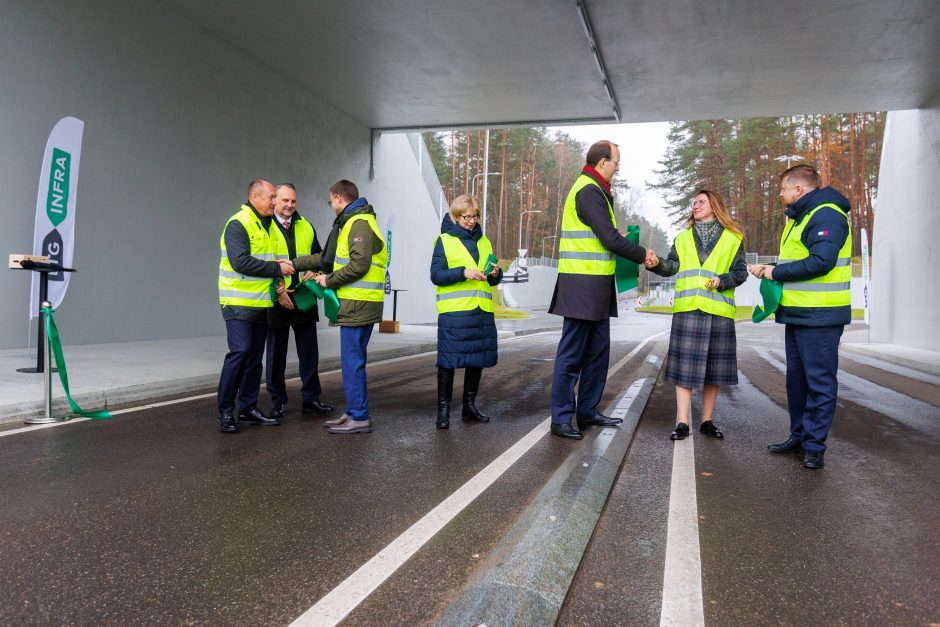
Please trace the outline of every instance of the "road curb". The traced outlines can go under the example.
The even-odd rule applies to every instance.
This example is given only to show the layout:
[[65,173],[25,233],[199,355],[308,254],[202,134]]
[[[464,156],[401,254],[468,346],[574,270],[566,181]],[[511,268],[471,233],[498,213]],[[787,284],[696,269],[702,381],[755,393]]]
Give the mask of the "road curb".
[[[73,400],[84,409],[113,409],[183,397],[212,393],[218,388],[218,372],[212,374],[99,390],[81,392],[73,395]],[[17,402],[0,406],[0,424],[12,423],[43,415],[44,405],[41,399]],[[368,363],[374,363],[436,351],[438,346],[435,341],[370,351]],[[500,332],[499,339],[505,339],[560,329],[560,327],[540,328]],[[64,396],[54,396],[52,404],[52,415],[67,415],[71,410]],[[340,356],[331,356],[320,359],[319,370],[323,372],[340,369]],[[299,366],[294,363],[287,366],[286,375],[288,379],[299,377]],[[54,394],[62,394],[58,378],[53,379]]]
[[587,436],[554,474],[480,568],[475,578],[457,599],[442,615],[437,624],[443,626],[515,624],[551,625],[555,623],[569,588],[613,486],[663,362],[669,339],[661,339],[656,342],[638,370],[634,389],[629,385],[611,406],[610,412],[631,394],[635,395],[621,427],[604,429]]

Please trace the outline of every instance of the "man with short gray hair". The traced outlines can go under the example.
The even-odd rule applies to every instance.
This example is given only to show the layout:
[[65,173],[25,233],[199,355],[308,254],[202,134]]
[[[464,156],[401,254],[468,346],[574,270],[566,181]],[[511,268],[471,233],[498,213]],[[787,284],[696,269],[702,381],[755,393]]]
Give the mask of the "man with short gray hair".
[[236,393],[239,401],[238,420],[264,426],[279,425],[278,420],[266,417],[257,407],[265,340],[267,333],[267,310],[273,306],[276,278],[296,273],[290,261],[276,261],[269,230],[276,194],[273,184],[259,179],[251,182],[247,190],[247,200],[227,222],[220,240],[221,253],[218,274],[219,299],[226,328],[229,351],[224,360],[218,391],[218,429],[225,433],[238,433],[238,427],[234,412]]

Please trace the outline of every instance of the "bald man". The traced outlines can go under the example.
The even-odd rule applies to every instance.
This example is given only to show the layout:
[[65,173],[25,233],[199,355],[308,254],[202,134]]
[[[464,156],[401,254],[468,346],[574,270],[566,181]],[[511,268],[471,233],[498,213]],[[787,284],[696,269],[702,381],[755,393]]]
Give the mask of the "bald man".
[[277,261],[269,229],[275,206],[276,193],[273,184],[264,180],[254,180],[248,185],[246,202],[227,222],[220,241],[221,250],[218,279],[219,299],[226,328],[229,351],[224,360],[218,391],[218,429],[224,433],[238,433],[238,426],[235,416],[235,399],[237,394],[239,405],[238,420],[262,426],[278,425],[279,421],[264,415],[257,407],[264,349],[267,332],[267,310],[273,306],[277,278],[295,273],[293,266],[288,260]]

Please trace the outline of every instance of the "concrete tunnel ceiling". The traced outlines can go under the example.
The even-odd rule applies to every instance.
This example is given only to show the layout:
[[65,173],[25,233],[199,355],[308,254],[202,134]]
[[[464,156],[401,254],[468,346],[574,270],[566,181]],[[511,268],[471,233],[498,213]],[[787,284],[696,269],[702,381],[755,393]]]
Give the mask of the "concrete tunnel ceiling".
[[[316,2],[293,0],[162,0],[180,14],[272,70],[271,98],[290,97],[278,84],[278,77],[287,77],[372,129],[403,129],[615,121],[634,122],[785,115],[789,114],[907,109],[920,107],[940,92],[940,3],[934,0],[888,1],[831,0],[818,2],[731,0],[713,2],[656,0],[614,1],[420,0]],[[601,76],[609,76],[612,100]],[[588,28],[582,21],[582,9],[589,18]],[[595,60],[590,34],[599,53]]]

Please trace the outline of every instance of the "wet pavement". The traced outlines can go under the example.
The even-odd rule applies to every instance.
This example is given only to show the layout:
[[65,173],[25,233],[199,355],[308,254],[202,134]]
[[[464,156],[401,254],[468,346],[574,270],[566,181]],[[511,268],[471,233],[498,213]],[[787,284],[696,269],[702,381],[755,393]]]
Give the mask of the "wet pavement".
[[[467,424],[454,415],[448,431],[434,429],[436,389],[434,354],[403,356],[369,365],[370,396],[376,431],[368,435],[334,436],[321,427],[322,420],[291,411],[280,428],[247,427],[236,436],[217,433],[213,397],[128,412],[104,422],[84,422],[29,432],[0,431],[4,482],[0,482],[0,624],[290,624],[549,416],[550,371],[559,335],[557,331],[500,339],[500,364],[484,374],[478,405],[496,418],[489,424]],[[715,417],[727,436],[722,442],[693,435],[705,621],[709,624],[928,624],[940,622],[940,534],[936,529],[940,468],[935,451],[940,435],[940,379],[929,370],[889,363],[868,352],[842,351],[840,400],[823,471],[803,470],[797,456],[772,456],[764,447],[787,436],[782,329],[772,324],[738,326],[740,385],[721,390]],[[559,581],[560,625],[652,625],[660,622],[673,455],[674,392],[658,378],[612,488],[572,583]],[[594,429],[580,444],[545,435],[345,618],[347,625],[434,624],[488,573],[519,556],[512,540],[559,473],[580,471],[580,457],[599,447],[602,431]],[[609,380],[602,407],[613,407],[655,353],[640,341],[669,327],[669,317],[628,313],[614,325],[611,364],[623,364]],[[337,371],[323,373],[324,399],[342,405],[341,377]],[[545,534],[548,548],[570,539]],[[701,406],[698,394],[693,403],[693,426]],[[458,372],[454,396],[459,399],[463,378]]]
[[[724,625],[928,625],[940,623],[940,533],[936,525],[940,484],[940,378],[923,369],[914,370],[851,351],[841,351],[839,402],[822,471],[802,469],[800,455],[772,455],[764,446],[786,439],[789,423],[782,366],[785,362],[780,325],[738,325],[740,385],[721,389],[714,418],[726,434],[724,440],[706,439],[693,428],[693,437],[705,624]],[[674,388],[660,377],[557,623],[561,625],[655,625],[660,623],[673,450],[668,437],[675,420]],[[698,426],[700,395],[693,399],[693,427]]]

